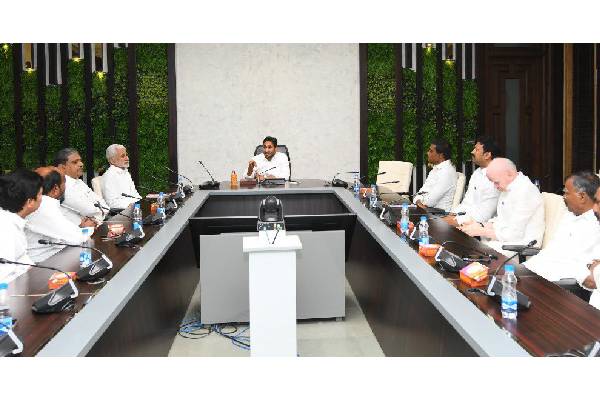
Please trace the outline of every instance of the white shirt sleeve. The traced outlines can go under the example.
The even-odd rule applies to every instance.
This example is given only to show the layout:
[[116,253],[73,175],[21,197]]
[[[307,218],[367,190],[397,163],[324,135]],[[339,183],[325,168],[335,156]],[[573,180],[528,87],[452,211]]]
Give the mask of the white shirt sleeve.
[[278,167],[266,174],[271,174],[277,178],[284,178],[288,180],[290,176],[289,161],[286,154],[278,152],[277,154],[276,152],[277,158],[276,162]]
[[71,244],[80,244],[86,241],[86,237],[81,231],[80,227],[67,220],[58,208],[52,208],[48,207],[45,213],[41,215],[34,215],[35,213],[31,214],[31,217],[28,222],[27,229],[33,233]]

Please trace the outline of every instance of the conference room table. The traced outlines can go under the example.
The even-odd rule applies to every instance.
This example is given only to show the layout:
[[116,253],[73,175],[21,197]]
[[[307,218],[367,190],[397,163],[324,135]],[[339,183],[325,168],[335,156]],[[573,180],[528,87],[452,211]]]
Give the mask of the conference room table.
[[[346,260],[346,277],[385,356],[541,356],[578,349],[600,337],[600,312],[572,294],[517,265],[518,289],[530,298],[532,305],[529,310],[520,310],[516,322],[501,319],[499,303],[493,298],[468,290],[456,274],[442,270],[429,259],[418,255],[415,245],[400,240],[394,228],[380,220],[378,213],[370,209],[364,199],[357,198],[347,189],[327,186],[326,181],[303,179],[298,184],[270,187],[230,187],[229,182],[221,182],[220,190],[195,190],[162,226],[144,226],[146,236],[136,248],[122,248],[101,238],[105,232],[101,227],[92,238],[95,246],[112,260],[113,268],[103,284],[76,283],[79,294],[72,309],[52,314],[33,314],[30,305],[48,290],[47,283],[51,271],[32,269],[12,282],[9,289],[11,314],[18,320],[14,330],[24,345],[23,356],[166,356],[199,281],[198,258],[196,252],[198,237],[194,237],[188,221],[206,210],[209,204],[245,202],[251,197],[258,200],[269,195],[301,195],[307,205],[317,211],[324,196],[333,198],[357,217]],[[457,241],[463,248],[477,249],[499,257],[488,265],[492,271],[505,261],[505,257],[434,216],[429,216],[431,242]],[[42,263],[74,272],[79,268],[79,248],[66,248]],[[114,220],[124,221],[128,230],[131,223],[117,215]],[[143,202],[144,214],[148,212],[148,202]]]

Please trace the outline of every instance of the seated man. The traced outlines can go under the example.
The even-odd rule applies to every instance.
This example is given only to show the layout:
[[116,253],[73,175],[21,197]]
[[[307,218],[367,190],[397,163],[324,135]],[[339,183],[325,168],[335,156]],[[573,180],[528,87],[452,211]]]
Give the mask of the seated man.
[[[7,260],[31,264],[33,262],[27,253],[27,242],[24,230],[26,222],[25,218],[39,208],[42,198],[42,178],[37,174],[29,170],[19,169],[9,174],[0,176],[0,257]],[[27,270],[27,267],[21,267],[16,265],[0,264],[0,281],[9,281],[8,275],[17,275]]]
[[494,158],[487,167],[486,175],[489,179],[501,193],[499,197],[497,208],[497,216],[486,223],[482,223],[474,221],[468,222],[458,228],[471,236],[480,236],[485,243],[499,252],[509,256],[514,253],[502,250],[502,245],[511,244],[519,244],[524,245],[535,239],[540,246],[542,240],[545,226],[544,217],[544,205],[542,196],[537,187],[530,181],[528,177],[517,171],[516,167],[513,162],[505,158]]
[[581,284],[590,272],[584,267],[592,255],[594,248],[600,244],[600,225],[594,213],[594,196],[600,185],[600,177],[590,172],[584,171],[573,174],[566,179],[564,191],[564,200],[568,209],[561,220],[555,235],[544,249],[524,263],[528,269],[550,281],[557,281],[564,278],[574,278]]
[[38,240],[62,241],[69,244],[81,244],[86,241],[87,236],[83,234],[80,228],[87,226],[95,227],[94,219],[86,219],[78,226],[67,219],[61,212],[60,201],[63,197],[65,189],[65,179],[55,167],[42,167],[35,170],[43,179],[43,194],[41,204],[37,211],[27,216],[27,225],[25,229],[29,254],[34,262],[41,262],[61,250],[64,246],[38,244]]
[[268,135],[263,141],[263,153],[253,157],[249,162],[245,178],[255,178],[259,180],[266,178],[282,178],[289,179],[290,175],[289,162],[287,155],[283,153],[277,152],[277,139]]
[[482,137],[477,140],[471,153],[473,162],[479,167],[473,173],[469,181],[468,188],[460,205],[453,210],[454,214],[464,212],[464,215],[452,216],[448,216],[444,218],[445,221],[454,226],[468,222],[473,220],[477,222],[486,222],[495,215],[500,192],[495,188],[493,183],[487,178],[486,173],[487,166],[499,153],[499,149],[495,142],[490,138],[486,137]]
[[[136,190],[135,185],[128,170],[129,164],[129,159],[125,147],[119,144],[111,144],[106,151],[106,158],[110,166],[102,176],[102,192],[105,200],[110,208],[115,208],[124,209],[141,198],[140,194]],[[123,193],[137,198],[122,196]]]
[[413,200],[414,204],[422,208],[429,207],[439,208],[449,212],[451,209],[455,192],[457,179],[457,172],[451,161],[451,146],[444,138],[439,138],[432,141],[427,153],[428,163],[434,165],[425,182]]
[[94,218],[97,223],[101,223],[107,214],[104,210],[100,209],[94,205],[98,203],[103,207],[108,208],[108,206],[102,197],[99,196],[80,179],[83,174],[83,163],[77,150],[70,148],[66,148],[57,152],[53,163],[66,178],[64,200],[62,210],[63,214],[72,222],[79,225],[84,217],[89,217]]

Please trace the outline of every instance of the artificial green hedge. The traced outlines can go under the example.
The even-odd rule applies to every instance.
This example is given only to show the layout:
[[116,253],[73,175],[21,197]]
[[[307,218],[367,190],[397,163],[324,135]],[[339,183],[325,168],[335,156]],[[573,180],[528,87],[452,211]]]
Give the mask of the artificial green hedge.
[[[168,98],[167,75],[167,44],[141,44],[136,47],[137,68],[136,73],[138,105],[138,140],[140,160],[140,186],[158,190],[167,190],[168,171],[163,167],[168,165]],[[129,146],[129,105],[127,91],[128,81],[127,48],[114,48],[115,67],[114,76],[115,80],[113,117],[115,121],[115,137],[108,134],[108,95],[106,74],[93,73],[92,78],[92,103],[91,116],[93,136],[94,167],[96,171],[107,164],[105,153],[106,147],[114,142]],[[16,165],[12,56],[11,45],[1,45],[0,53],[0,168],[5,171],[14,169]],[[67,67],[69,127],[69,146],[78,149],[85,159],[86,145],[84,119],[85,98],[84,91],[84,60],[69,60]],[[25,168],[39,167],[39,150],[40,136],[37,130],[38,115],[37,106],[37,71],[21,73],[23,95],[24,161]],[[56,151],[63,147],[63,131],[60,110],[60,86],[50,85],[46,87],[46,111],[48,140],[47,161],[51,162]],[[148,192],[142,189],[140,193]]]
[[[393,44],[369,44],[367,48],[368,63],[367,67],[368,137],[369,150],[368,157],[368,174],[370,182],[374,182],[379,160],[395,160],[395,122],[395,78]],[[436,111],[437,87],[436,89],[437,73],[436,65],[437,49],[426,47],[423,51],[423,85],[422,89],[423,137],[423,160],[427,160],[426,153],[431,139],[437,136]],[[416,137],[416,73],[408,68],[403,68],[404,91],[403,98],[403,127],[404,133],[403,148],[404,160],[416,163],[417,154]],[[456,77],[455,62],[443,62],[443,94],[442,98],[443,136],[452,144],[452,160],[457,161],[458,141],[456,106]],[[464,116],[463,161],[469,161],[471,148],[466,142],[475,138],[479,103],[477,88],[474,80],[463,80],[463,103]]]

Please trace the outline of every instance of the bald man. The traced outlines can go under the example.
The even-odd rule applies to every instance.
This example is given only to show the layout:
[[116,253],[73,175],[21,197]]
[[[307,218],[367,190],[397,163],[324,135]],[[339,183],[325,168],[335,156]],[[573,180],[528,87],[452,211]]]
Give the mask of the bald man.
[[95,220],[84,218],[79,226],[69,220],[63,215],[60,205],[61,201],[64,197],[65,187],[65,176],[55,167],[42,167],[35,170],[43,179],[42,188],[42,200],[38,209],[26,217],[27,223],[25,230],[28,248],[28,253],[33,261],[37,263],[45,260],[65,247],[63,246],[51,246],[38,244],[38,240],[42,239],[52,241],[62,241],[69,244],[82,244],[88,238],[81,232],[81,227],[95,227]]
[[505,158],[495,158],[488,166],[486,172],[487,177],[501,193],[498,200],[497,211],[497,216],[485,223],[472,221],[458,227],[470,236],[480,236],[485,243],[499,252],[509,256],[515,254],[501,249],[503,245],[512,244],[526,245],[533,240],[537,240],[537,246],[541,245],[545,226],[544,219],[544,203],[540,192],[528,177],[519,172],[513,162]]

